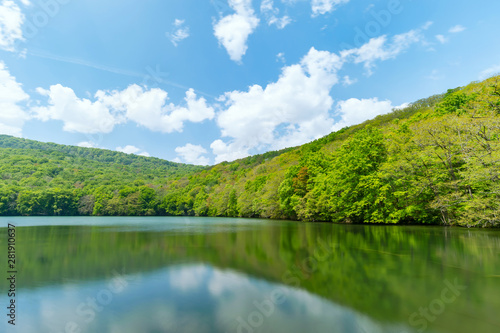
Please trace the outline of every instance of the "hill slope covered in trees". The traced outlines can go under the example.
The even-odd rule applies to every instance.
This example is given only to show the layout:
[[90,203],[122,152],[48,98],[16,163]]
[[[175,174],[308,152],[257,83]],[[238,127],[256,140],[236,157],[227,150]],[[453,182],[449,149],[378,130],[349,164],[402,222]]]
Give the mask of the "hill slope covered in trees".
[[500,77],[497,76],[418,101],[407,107],[331,134],[302,146],[250,157],[205,168],[178,164],[161,160],[101,150],[48,144],[0,135],[0,215],[181,215],[258,217],[354,223],[408,223],[474,226],[500,226]]

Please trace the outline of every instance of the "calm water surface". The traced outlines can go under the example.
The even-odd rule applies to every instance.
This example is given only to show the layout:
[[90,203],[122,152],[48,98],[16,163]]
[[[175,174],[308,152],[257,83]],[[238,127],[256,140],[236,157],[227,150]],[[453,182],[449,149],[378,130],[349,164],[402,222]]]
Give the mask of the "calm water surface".
[[[0,244],[2,261],[6,262],[7,232],[5,227],[9,221],[17,226],[17,311],[16,326],[7,325],[7,284],[2,277],[0,300],[2,310],[0,332],[52,333],[77,332],[87,333],[170,332],[208,333],[217,332],[355,333],[474,332],[480,333],[500,332],[500,230],[474,230],[434,227],[359,226],[240,219],[155,217],[141,218],[110,217],[106,218],[25,218],[0,218]],[[3,263],[1,275],[7,274]]]

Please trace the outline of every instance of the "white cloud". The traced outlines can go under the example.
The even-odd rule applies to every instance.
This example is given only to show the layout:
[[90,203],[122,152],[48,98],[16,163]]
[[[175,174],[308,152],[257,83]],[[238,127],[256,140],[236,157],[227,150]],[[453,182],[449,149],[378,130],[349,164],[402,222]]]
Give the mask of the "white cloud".
[[341,56],[345,58],[350,58],[355,63],[363,63],[368,72],[371,76],[374,62],[378,60],[383,61],[396,58],[400,54],[408,49],[413,44],[421,42],[421,43],[425,43],[425,39],[421,31],[428,29],[433,22],[428,22],[419,29],[411,30],[405,33],[393,36],[389,42],[386,35],[370,39],[370,41],[359,48],[342,51]]
[[[380,101],[377,99],[379,98],[361,99],[352,98],[345,101],[340,101],[337,105],[336,115],[340,116],[340,120],[333,126],[333,130],[337,131],[345,127],[357,124],[380,115],[390,113],[394,107],[395,108],[390,100]],[[407,103],[398,107],[401,108],[407,106]]]
[[355,79],[351,79],[350,76],[347,75],[343,77],[343,85],[345,86],[349,86],[354,84],[359,80]]
[[277,25],[275,26],[279,29],[282,29],[292,22],[291,18],[290,17],[285,15],[286,16],[280,17],[282,18],[274,17],[274,16],[269,19],[268,24],[271,25]]
[[240,62],[248,48],[247,43],[248,36],[253,33],[260,21],[255,15],[251,4],[251,0],[228,0],[231,7],[236,13],[224,17],[214,24],[214,35],[218,40],[226,49],[232,61]]
[[14,44],[17,40],[23,40],[22,31],[22,25],[24,21],[24,16],[21,11],[19,7],[14,1],[8,0],[3,0],[0,5],[0,49],[8,51],[15,51]]
[[190,32],[189,27],[185,26],[184,27],[185,20],[175,19],[174,23],[173,24],[174,28],[172,33],[168,33],[166,34],[167,36],[175,46],[178,46],[178,43],[183,40],[189,37],[190,36]]
[[442,44],[444,44],[448,42],[448,38],[447,38],[443,35],[437,35],[435,36],[438,41]]
[[313,13],[312,16],[316,16],[332,12],[340,5],[348,3],[351,0],[312,0],[311,4]]
[[496,75],[500,74],[500,63],[499,65],[495,65],[490,67],[486,69],[480,73],[479,78],[482,80],[486,79],[494,75]]
[[404,103],[398,106],[394,107],[395,110],[399,110],[404,109],[410,106],[412,104],[407,102],[405,103]]
[[274,0],[263,0],[261,3],[260,11],[266,18],[269,25],[275,25],[279,29],[285,28],[288,24],[292,22],[291,18],[286,15],[282,17],[278,17],[279,13],[279,9],[274,7]]
[[[448,30],[448,31],[450,34],[454,34],[462,32],[467,29],[466,28],[460,25],[456,25]],[[434,37],[442,44],[446,44],[445,43],[449,42],[449,37],[446,36],[442,34],[439,34]]]
[[94,142],[86,141],[82,142],[81,142],[77,144],[78,147],[89,148],[96,148],[97,146]]
[[206,105],[206,101],[203,97],[198,99],[193,89],[187,90],[185,99],[186,107],[171,104],[166,104],[168,97],[167,92],[157,88],[149,90],[145,90],[141,87],[135,84],[122,91],[114,91],[110,93],[99,91],[95,96],[101,101],[115,109],[124,112],[127,119],[132,121],[151,130],[160,132],[169,133],[176,131],[182,132],[185,121],[196,122],[201,122],[207,119],[213,119],[214,115],[214,109]]
[[330,92],[334,85],[341,83],[348,85],[357,82],[348,76],[338,77],[338,71],[348,62],[363,64],[370,72],[376,61],[383,61],[395,58],[415,43],[426,44],[422,31],[429,28],[432,22],[428,22],[420,28],[395,36],[390,39],[386,36],[371,39],[368,43],[358,48],[342,51],[340,55],[311,48],[307,55],[297,64],[283,67],[279,79],[263,87],[259,85],[250,86],[247,91],[237,91],[227,92],[216,100],[223,104],[217,115],[217,123],[221,131],[222,138],[214,141],[210,146],[216,157],[214,162],[230,161],[248,156],[252,150],[279,149],[299,145],[325,135],[346,126],[352,125],[391,111],[394,106],[390,101],[380,101],[376,98],[359,100],[354,98],[337,104],[336,115],[341,118],[336,124],[331,114],[333,102]]
[[36,107],[32,109],[38,119],[43,121],[54,120],[59,120],[64,122],[63,130],[70,132],[91,133],[110,133],[116,124],[124,121],[110,113],[109,107],[100,100],[93,102],[88,99],[81,99],[77,97],[74,91],[70,88],[58,84],[52,86],[47,90],[38,87],[36,92],[49,97],[49,106]]
[[[328,133],[333,122],[328,118],[328,112],[334,102],[329,93],[332,86],[338,82],[337,72],[341,67],[343,63],[342,59],[335,54],[311,48],[307,55],[303,58],[299,64],[284,67],[278,81],[269,84],[264,88],[258,85],[251,86],[246,92],[237,91],[229,92],[224,95],[226,109],[218,113],[217,122],[222,132],[222,136],[233,138],[229,144],[219,140],[213,142],[211,146],[216,157],[216,163],[223,161],[248,156],[250,149],[261,147],[271,146],[276,149],[303,143]],[[279,126],[284,126],[286,140],[278,139]]]
[[134,84],[124,90],[107,92],[100,90],[94,95],[95,101],[78,98],[72,89],[59,84],[52,86],[47,90],[38,87],[37,91],[41,94],[49,97],[49,106],[36,107],[32,109],[38,118],[44,121],[51,120],[60,120],[64,122],[64,130],[69,132],[92,133],[110,133],[117,124],[132,121],[153,131],[168,133],[176,131],[181,132],[186,121],[195,122],[200,122],[206,119],[213,119],[214,111],[212,107],[207,106],[205,98],[198,98],[192,89],[187,90],[185,100],[187,106],[181,106],[171,103],[167,104],[168,96],[167,92],[157,88],[148,90]]
[[209,165],[209,159],[205,156],[201,156],[208,153],[206,149],[205,149],[200,145],[194,145],[189,143],[184,146],[175,148],[175,152],[180,155],[181,159],[176,159],[176,161],[180,162],[182,161],[186,163],[198,165]]
[[449,30],[450,33],[459,33],[464,31],[467,29],[463,26],[461,25],[458,25],[451,27]]
[[227,144],[220,139],[213,141],[210,147],[216,156],[215,163],[219,163],[225,161],[231,161],[249,156],[249,152],[247,151],[251,148],[244,146],[238,141]]
[[285,63],[286,61],[285,54],[282,52],[278,53],[276,56],[276,60],[280,62]]
[[141,149],[136,147],[132,145],[127,145],[124,147],[116,147],[116,151],[122,152],[128,154],[135,154],[141,156],[150,157],[150,154],[144,151],[141,151]]
[[120,152],[122,152],[128,154],[135,154],[141,151],[140,150],[140,149],[132,145],[127,145],[124,147],[116,147],[116,150]]
[[17,82],[15,77],[11,76],[7,68],[4,63],[0,60],[0,134],[6,134],[16,136],[21,136],[22,132],[22,128],[24,124],[30,117],[19,104],[19,103],[27,101],[29,97],[22,88],[21,84]]

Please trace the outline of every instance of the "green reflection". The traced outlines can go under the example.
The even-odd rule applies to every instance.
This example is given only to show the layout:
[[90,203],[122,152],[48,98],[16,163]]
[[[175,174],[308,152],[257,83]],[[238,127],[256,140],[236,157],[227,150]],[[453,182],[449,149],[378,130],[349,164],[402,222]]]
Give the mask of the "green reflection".
[[[426,321],[430,329],[440,332],[498,332],[500,328],[499,312],[500,308],[500,238],[496,231],[470,230],[434,227],[358,226],[309,223],[274,222],[237,225],[240,220],[214,219],[190,219],[162,218],[160,223],[176,225],[180,228],[163,230],[156,225],[148,228],[133,226],[57,226],[17,227],[19,288],[33,288],[45,285],[56,285],[70,281],[84,281],[112,277],[114,272],[130,274],[146,272],[182,263],[206,263],[222,269],[228,268],[251,276],[303,289],[383,322],[404,323],[419,329],[418,316],[409,321],[412,314],[440,299],[449,282],[467,286],[438,316]],[[0,246],[5,246],[6,230],[0,229]],[[151,220],[145,218],[140,220],[146,227]],[[203,224],[210,220],[209,228]]]

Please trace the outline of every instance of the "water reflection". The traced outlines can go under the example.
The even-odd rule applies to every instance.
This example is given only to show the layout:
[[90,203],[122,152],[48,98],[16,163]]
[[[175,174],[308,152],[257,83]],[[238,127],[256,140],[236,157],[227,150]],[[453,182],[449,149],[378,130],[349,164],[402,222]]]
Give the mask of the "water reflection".
[[118,275],[109,280],[96,281],[91,283],[66,284],[57,288],[46,287],[23,294],[19,302],[30,306],[22,310],[30,315],[19,320],[18,332],[50,333],[70,331],[95,332],[187,332],[211,333],[220,332],[317,332],[345,333],[380,332],[401,332],[404,327],[377,323],[368,317],[304,291],[254,278],[229,270],[220,270],[206,264],[174,266],[146,274]]
[[[419,227],[358,226],[234,219],[174,218],[56,218],[52,226],[48,218],[15,218],[8,220],[17,225],[19,309],[19,326],[13,332],[108,332],[252,332],[410,332],[420,329],[430,332],[499,332],[500,324],[497,315],[500,310],[500,239],[498,231]],[[274,290],[285,290],[286,302],[275,305],[273,314],[268,317],[261,310],[262,324],[255,303],[266,305]],[[463,285],[465,289],[450,303],[439,303],[448,282]],[[88,307],[77,308],[89,298],[101,298],[103,304],[94,305],[95,318],[86,323],[92,316]],[[116,294],[108,284],[118,277],[126,277],[126,289]],[[0,247],[5,247],[6,231],[4,227],[0,231]],[[0,295],[0,303],[5,305],[6,294],[3,288]],[[428,316],[419,311],[431,308]],[[111,297],[112,301],[99,310]]]

